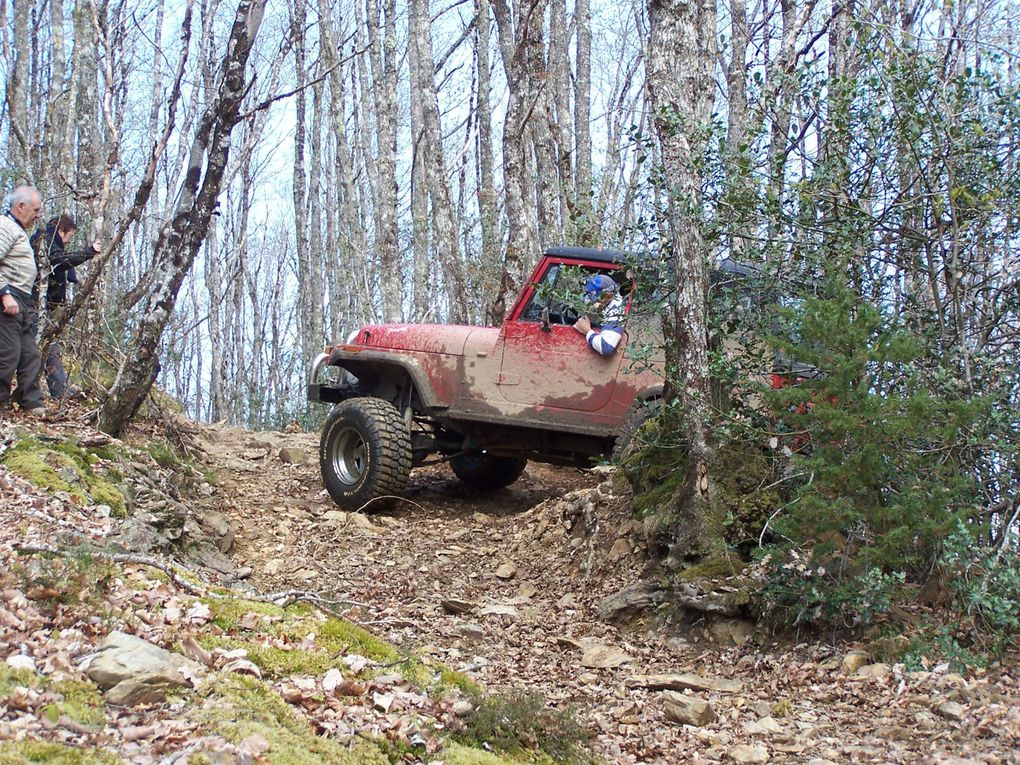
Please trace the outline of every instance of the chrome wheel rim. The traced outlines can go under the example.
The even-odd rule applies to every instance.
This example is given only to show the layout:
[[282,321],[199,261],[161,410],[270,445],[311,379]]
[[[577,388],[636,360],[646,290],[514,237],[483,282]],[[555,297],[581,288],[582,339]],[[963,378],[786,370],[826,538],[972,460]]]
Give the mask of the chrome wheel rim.
[[369,457],[368,452],[368,446],[356,428],[348,426],[341,431],[335,439],[331,457],[334,472],[344,484],[353,486],[360,481],[366,470]]

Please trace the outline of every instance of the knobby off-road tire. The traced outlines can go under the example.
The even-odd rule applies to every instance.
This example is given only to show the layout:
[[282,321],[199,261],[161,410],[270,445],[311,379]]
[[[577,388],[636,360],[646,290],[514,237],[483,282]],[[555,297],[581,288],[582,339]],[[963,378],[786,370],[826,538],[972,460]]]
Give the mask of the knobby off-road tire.
[[644,423],[658,414],[661,408],[661,399],[655,399],[651,401],[635,401],[624,420],[613,447],[612,457],[614,461],[619,462],[633,440],[635,435]]
[[479,490],[492,490],[509,486],[519,478],[527,464],[527,459],[515,457],[502,457],[479,453],[473,453],[454,456],[450,461],[451,468],[457,477],[466,484]]
[[323,427],[320,443],[320,469],[325,487],[336,504],[346,510],[363,510],[370,512],[381,509],[390,501],[378,498],[398,496],[405,492],[411,468],[411,447],[409,431],[403,418],[393,405],[381,399],[364,397],[350,399],[341,403],[332,411]]

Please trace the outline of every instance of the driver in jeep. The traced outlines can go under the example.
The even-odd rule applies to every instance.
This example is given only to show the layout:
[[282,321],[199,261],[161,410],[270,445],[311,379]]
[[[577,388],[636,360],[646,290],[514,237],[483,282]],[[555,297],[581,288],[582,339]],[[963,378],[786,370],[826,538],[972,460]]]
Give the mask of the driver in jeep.
[[[588,346],[601,355],[608,356],[614,353],[622,337],[623,330],[624,302],[623,296],[619,293],[617,283],[610,277],[603,274],[596,274],[587,279],[585,285],[585,300],[592,304],[592,311],[590,315],[583,315],[573,324],[574,330],[585,336]],[[592,316],[594,316],[597,326],[593,326]]]

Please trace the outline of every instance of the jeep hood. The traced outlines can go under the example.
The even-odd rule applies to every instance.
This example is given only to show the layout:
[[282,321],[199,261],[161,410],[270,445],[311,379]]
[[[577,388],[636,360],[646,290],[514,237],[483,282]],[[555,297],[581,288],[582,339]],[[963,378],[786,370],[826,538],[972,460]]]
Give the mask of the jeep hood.
[[499,328],[458,325],[421,324],[384,324],[364,326],[348,345],[374,348],[448,355],[464,355],[468,340],[472,338],[472,347],[478,343],[494,343],[499,333]]

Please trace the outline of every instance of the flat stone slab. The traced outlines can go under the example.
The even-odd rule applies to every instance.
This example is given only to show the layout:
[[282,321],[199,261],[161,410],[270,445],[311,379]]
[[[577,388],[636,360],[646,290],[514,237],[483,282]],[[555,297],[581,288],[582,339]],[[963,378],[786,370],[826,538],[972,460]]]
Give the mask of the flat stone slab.
[[743,688],[742,682],[721,678],[706,677],[692,674],[654,674],[652,675],[634,675],[625,682],[627,686],[633,688],[645,688],[651,690],[675,690],[714,691],[724,693],[740,693]]

